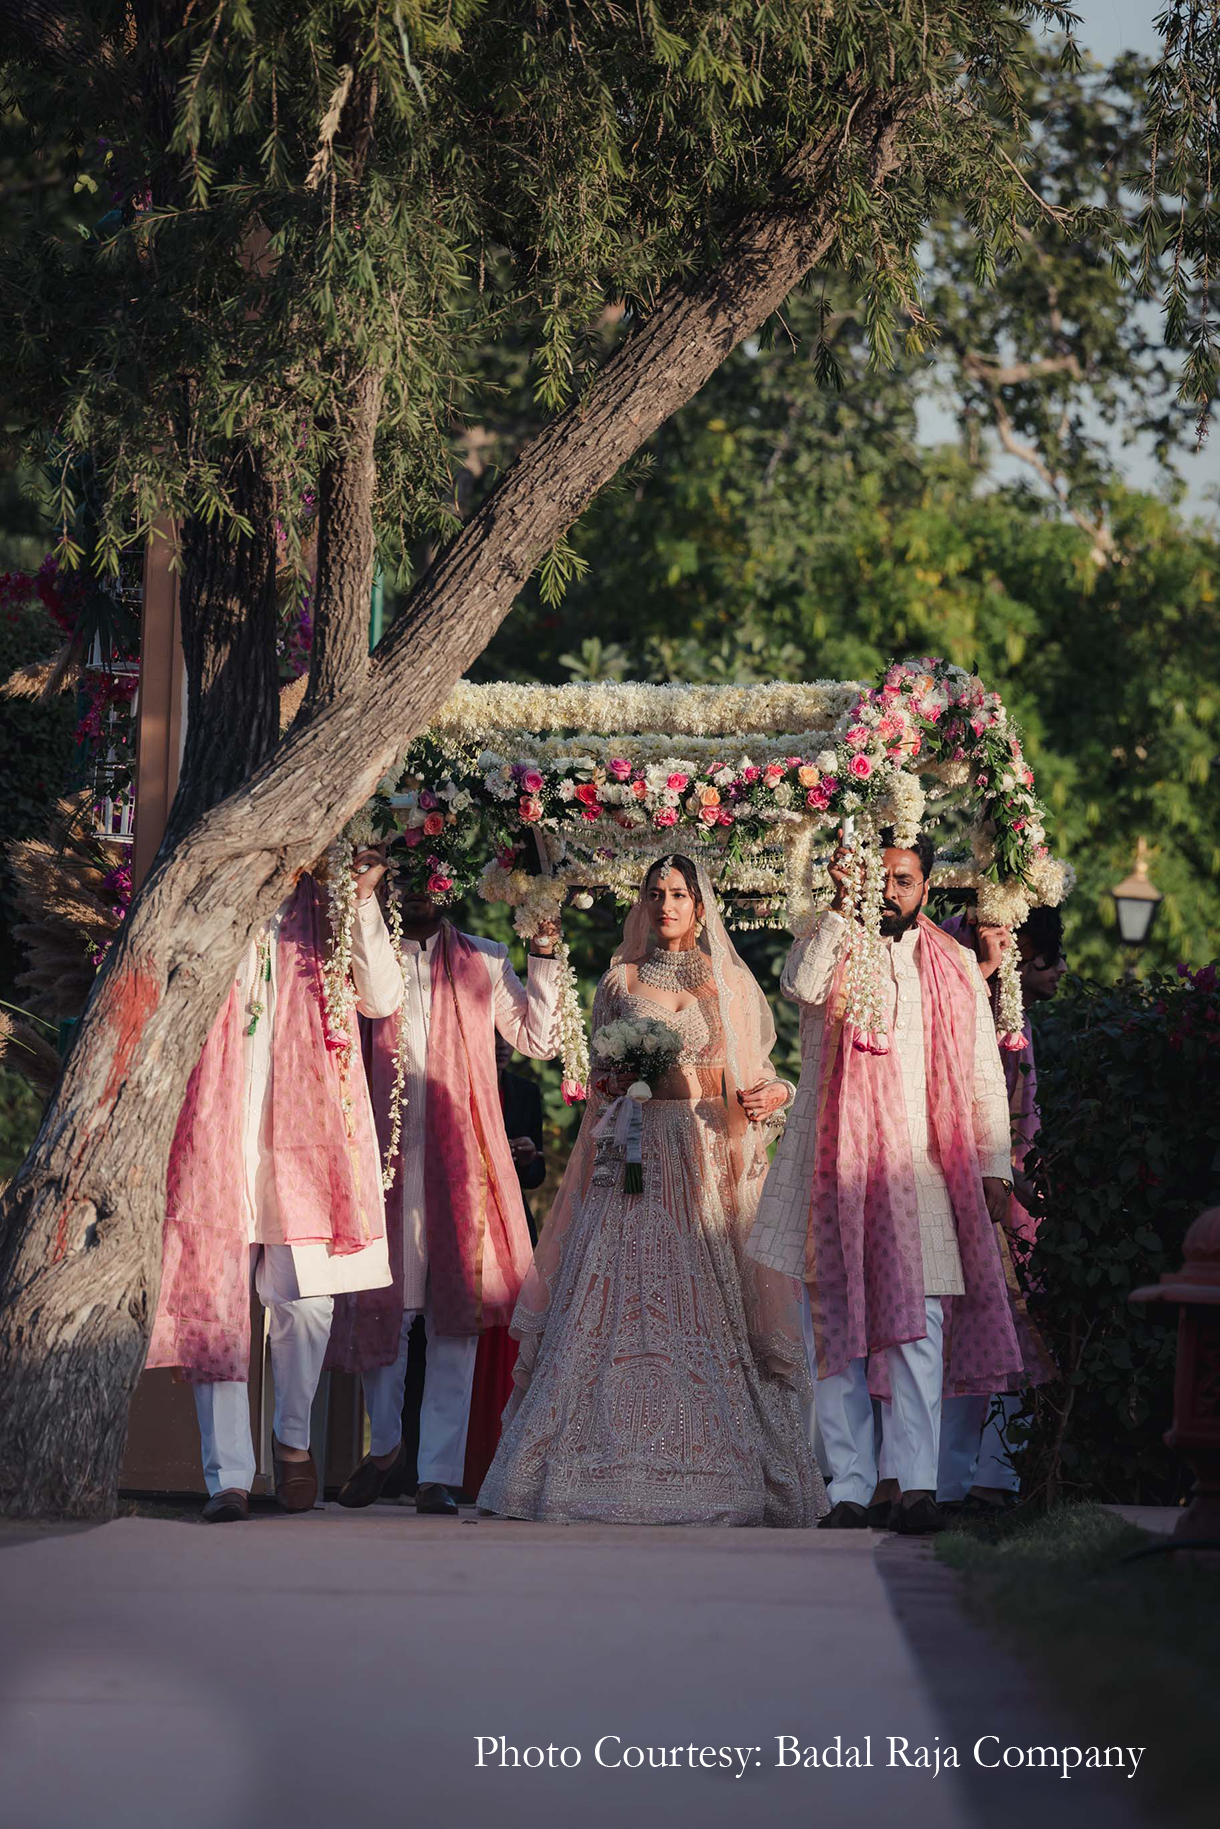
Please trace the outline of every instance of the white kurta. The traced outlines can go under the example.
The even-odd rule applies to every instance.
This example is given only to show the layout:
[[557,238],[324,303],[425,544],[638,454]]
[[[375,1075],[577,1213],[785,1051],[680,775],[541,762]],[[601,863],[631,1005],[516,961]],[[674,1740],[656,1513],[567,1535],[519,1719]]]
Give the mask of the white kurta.
[[[282,1245],[284,1241],[276,1189],[271,1139],[274,1024],[277,998],[278,938],[287,902],[270,919],[263,931],[269,942],[270,979],[262,977],[258,938],[252,941],[238,974],[238,987],[247,1016],[256,1000],[264,1005],[253,1034],[244,1035],[245,1065],[243,1144],[246,1167],[245,1201],[250,1244]],[[404,984],[376,896],[358,902],[352,937],[352,970],[360,1013],[373,1018],[392,1015],[401,1002]],[[357,1253],[334,1256],[322,1241],[290,1246],[300,1297],[385,1287],[391,1280],[384,1234]],[[363,1097],[369,1106],[369,1137],[376,1136],[365,1075],[357,1071]],[[374,1184],[381,1183],[380,1162],[373,1171]]]
[[[781,979],[782,994],[800,1004],[801,1080],[763,1194],[747,1253],[762,1264],[800,1278],[804,1275],[808,1213],[816,1150],[817,1114],[828,1000],[848,929],[843,918],[827,910],[808,937],[794,942]],[[899,1065],[920,1225],[926,1297],[963,1294],[964,1282],[950,1198],[929,1132],[921,986],[918,968],[919,932],[914,928],[897,940],[887,942],[889,1019]],[[985,983],[974,958],[964,950],[976,988],[976,1029],[972,1116],[981,1176],[1005,1179],[1010,1175],[1010,1139],[1006,1087]]]
[[[427,1051],[431,1009],[432,957],[440,932],[421,943],[404,940],[407,1010],[405,1029],[406,1063],[399,1185],[402,1199],[405,1310],[425,1308],[428,1263],[424,1187],[427,1122]],[[483,955],[493,995],[485,1035],[471,1037],[473,1045],[485,1042],[489,1059],[493,1058],[496,1032],[518,1052],[535,1059],[549,1059],[557,1050],[558,961],[530,955],[525,988],[517,978],[503,944],[467,934],[463,937]]]

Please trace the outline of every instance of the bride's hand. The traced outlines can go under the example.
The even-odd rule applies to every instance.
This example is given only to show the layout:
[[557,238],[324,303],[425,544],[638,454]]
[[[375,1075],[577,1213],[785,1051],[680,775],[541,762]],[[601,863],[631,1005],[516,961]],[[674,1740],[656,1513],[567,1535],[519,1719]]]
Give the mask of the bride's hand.
[[625,1095],[629,1086],[634,1084],[634,1078],[629,1074],[603,1076],[595,1081],[594,1088],[597,1092],[611,1099]]
[[787,1102],[787,1091],[782,1083],[775,1081],[763,1081],[750,1088],[737,1091],[737,1098],[750,1121],[756,1123],[764,1121]]

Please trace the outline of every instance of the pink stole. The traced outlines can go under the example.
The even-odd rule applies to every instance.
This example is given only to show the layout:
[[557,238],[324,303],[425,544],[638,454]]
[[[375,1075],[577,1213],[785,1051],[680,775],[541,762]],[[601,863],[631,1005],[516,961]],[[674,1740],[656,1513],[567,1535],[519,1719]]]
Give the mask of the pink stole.
[[[837,972],[828,1011],[806,1263],[820,1378],[840,1372],[852,1361],[926,1335],[921,1241],[900,1066],[895,1053],[870,1054],[844,1041],[842,964]],[[929,1129],[954,1212],[966,1294],[946,1300],[946,1390],[992,1392],[1021,1371],[1021,1354],[1012,1322],[1000,1250],[984,1200],[972,1121],[976,994],[959,946],[921,915],[919,963],[929,1106]],[[884,1359],[876,1363],[884,1384]]]
[[[439,1334],[471,1335],[509,1324],[532,1254],[522,1197],[503,1121],[493,1043],[492,991],[484,955],[446,920],[431,957],[431,1005],[426,1064],[427,1094],[424,1151],[424,1190],[429,1300],[434,1330]],[[327,1364],[353,1372],[391,1363],[397,1356],[403,1309],[404,1253],[400,1157],[385,1207],[392,1285],[338,1299]],[[397,1016],[369,1024],[371,1094],[383,1149],[389,1137],[397,1042]]]
[[425,1162],[425,1193],[430,1293],[435,1329],[442,1334],[466,1335],[509,1324],[532,1254],[523,1202],[503,1120],[493,1046],[487,1040],[492,1028],[490,983],[484,957],[447,921],[432,961],[432,1004],[428,1050],[428,1135]]
[[[235,985],[217,1017],[187,1088],[170,1155],[160,1298],[146,1365],[179,1367],[201,1382],[246,1379],[250,1330],[249,1264],[244,1143],[247,1011]],[[279,926],[273,1039],[270,1126],[273,1170],[282,1241],[287,1244],[326,1243],[337,1256],[362,1250],[382,1227],[377,1155],[354,1020],[347,1068],[351,1131],[344,1116],[340,1053],[327,1042],[320,967],[328,933],[316,885],[308,874],[301,879]]]

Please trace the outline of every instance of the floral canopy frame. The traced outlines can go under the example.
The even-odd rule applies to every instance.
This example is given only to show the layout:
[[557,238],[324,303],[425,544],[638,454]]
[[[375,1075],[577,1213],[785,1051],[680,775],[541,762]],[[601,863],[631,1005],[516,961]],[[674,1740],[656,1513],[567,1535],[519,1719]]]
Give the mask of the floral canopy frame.
[[[409,880],[442,903],[471,891],[513,907],[517,930],[527,939],[569,900],[587,908],[596,892],[633,900],[646,865],[662,850],[688,849],[702,859],[735,925],[776,924],[804,934],[832,892],[825,864],[846,819],[853,826],[846,1015],[857,1046],[879,1051],[887,1046],[881,996],[880,884],[882,831],[909,846],[930,819],[953,811],[965,837],[933,865],[933,886],[975,890],[980,920],[1016,929],[1035,906],[1061,903],[1074,881],[1070,867],[1050,855],[1032,771],[1001,699],[974,674],[936,657],[889,665],[874,685],[834,681],[737,686],[580,683],[561,686],[460,683],[427,732],[413,744],[339,842],[343,846],[391,836]],[[563,1006],[564,1087],[574,1095],[588,1067],[573,981]],[[1020,1047],[1022,1015],[1014,948],[1002,967],[997,1026],[1002,1044]]]

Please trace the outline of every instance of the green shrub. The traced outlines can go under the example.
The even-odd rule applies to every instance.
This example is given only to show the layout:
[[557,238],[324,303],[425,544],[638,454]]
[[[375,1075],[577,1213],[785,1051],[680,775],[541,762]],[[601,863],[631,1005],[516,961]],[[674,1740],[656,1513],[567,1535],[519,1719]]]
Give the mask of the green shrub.
[[1203,1208],[1220,1198],[1220,993],[1215,966],[1106,988],[1071,982],[1039,1013],[1036,1039],[1042,1128],[1034,1176],[1042,1225],[1028,1264],[1031,1309],[1054,1354],[1063,1379],[1037,1392],[1018,1462],[1028,1491],[1046,1502],[1073,1496],[1132,1503],[1173,1502],[1182,1491],[1186,1470],[1161,1440],[1171,1418],[1177,1310],[1128,1304],[1129,1293],[1181,1264],[1185,1230]]

